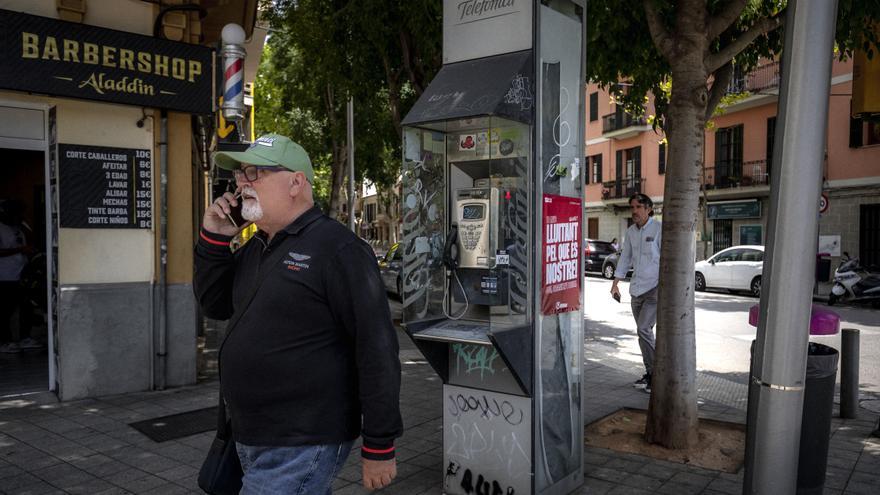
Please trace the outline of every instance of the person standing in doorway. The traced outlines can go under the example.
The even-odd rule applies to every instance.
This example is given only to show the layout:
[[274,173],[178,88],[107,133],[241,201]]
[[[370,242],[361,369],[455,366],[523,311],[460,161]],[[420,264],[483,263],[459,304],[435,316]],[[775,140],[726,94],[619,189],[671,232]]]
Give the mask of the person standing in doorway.
[[24,303],[23,292],[20,282],[22,272],[28,261],[27,255],[30,251],[22,225],[24,210],[24,204],[17,200],[8,200],[0,203],[0,353],[17,353],[21,351],[21,347],[13,339],[11,328],[12,317],[18,309],[19,319],[19,331],[22,337],[29,337],[30,323]]
[[657,289],[659,277],[659,265],[661,246],[661,222],[654,220],[653,201],[646,194],[638,193],[631,196],[629,202],[633,224],[627,229],[610,294],[620,302],[619,281],[624,278],[629,270],[634,270],[629,286],[632,312],[636,323],[639,344],[646,372],[643,377],[634,383],[635,388],[641,388],[650,394],[655,348],[654,328],[657,312]]

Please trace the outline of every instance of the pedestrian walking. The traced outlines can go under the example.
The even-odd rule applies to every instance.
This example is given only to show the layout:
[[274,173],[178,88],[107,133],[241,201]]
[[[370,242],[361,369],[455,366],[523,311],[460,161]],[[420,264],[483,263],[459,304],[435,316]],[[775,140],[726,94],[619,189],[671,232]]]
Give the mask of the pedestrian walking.
[[654,220],[653,201],[646,194],[638,193],[631,196],[629,202],[633,224],[627,229],[610,294],[620,302],[619,281],[625,277],[631,267],[633,271],[629,286],[632,312],[636,323],[638,339],[646,374],[634,383],[635,388],[642,388],[650,394],[655,348],[654,326],[656,322],[657,302],[657,288],[659,277],[659,266],[661,242],[661,222]]
[[[236,194],[227,191],[206,210],[195,255],[195,293],[207,317],[236,320],[228,330],[219,355],[221,393],[231,418],[233,436],[243,470],[242,493],[330,494],[332,483],[358,436],[364,441],[361,449],[363,485],[370,490],[387,486],[396,475],[394,439],[403,433],[399,406],[400,368],[397,339],[375,257],[369,246],[340,223],[325,216],[314,203],[312,188],[314,173],[306,150],[286,137],[272,134],[260,137],[246,151],[215,153],[216,166],[232,170],[237,184]],[[228,246],[233,237],[253,222],[260,230],[234,254]],[[245,222],[233,222],[229,217],[239,205]]]

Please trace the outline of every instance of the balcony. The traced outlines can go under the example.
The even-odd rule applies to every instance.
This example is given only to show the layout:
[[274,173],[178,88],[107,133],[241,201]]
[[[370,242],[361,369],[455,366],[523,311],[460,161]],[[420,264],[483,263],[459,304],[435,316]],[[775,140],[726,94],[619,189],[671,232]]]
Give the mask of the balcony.
[[759,161],[739,162],[733,162],[717,164],[713,167],[704,169],[703,178],[703,185],[708,190],[731,189],[735,188],[769,186],[769,171],[765,160],[757,160]]
[[756,68],[747,74],[743,74],[736,69],[727,89],[727,94],[734,94],[749,93],[754,94],[761,93],[765,93],[778,88],[780,80],[780,66],[779,62],[772,62]]
[[625,139],[632,136],[649,129],[645,116],[635,117],[621,111],[602,116],[602,127],[603,137],[618,139]]
[[645,184],[645,178],[639,177],[626,177],[628,178],[619,179],[602,183],[602,200],[626,199],[636,193],[644,192]]

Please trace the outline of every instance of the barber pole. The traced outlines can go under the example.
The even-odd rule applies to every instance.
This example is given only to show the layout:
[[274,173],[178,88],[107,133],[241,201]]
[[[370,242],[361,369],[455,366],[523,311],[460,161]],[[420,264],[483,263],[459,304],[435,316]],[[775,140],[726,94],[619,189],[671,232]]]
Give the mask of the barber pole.
[[223,102],[221,106],[224,119],[240,122],[244,119],[245,112],[243,91],[244,87],[243,69],[246,52],[243,46],[245,39],[245,33],[243,28],[236,24],[228,24],[222,29],[221,36],[224,45],[221,50],[224,66],[224,87]]

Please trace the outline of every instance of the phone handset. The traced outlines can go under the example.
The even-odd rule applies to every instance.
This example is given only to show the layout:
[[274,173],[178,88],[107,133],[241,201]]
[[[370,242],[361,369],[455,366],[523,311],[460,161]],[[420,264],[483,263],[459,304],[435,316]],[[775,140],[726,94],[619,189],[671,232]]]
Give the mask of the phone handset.
[[442,261],[448,270],[456,270],[459,264],[458,231],[457,225],[453,224],[450,229],[445,241]]
[[457,315],[450,314],[447,309],[447,303],[449,295],[449,285],[452,280],[448,280],[444,285],[443,310],[446,317],[453,320],[458,320],[466,313],[469,305],[466,293],[458,275],[457,270],[459,263],[458,226],[454,223],[450,229],[445,241],[442,261],[447,269],[447,276],[451,275],[456,282],[465,300],[465,308]]

